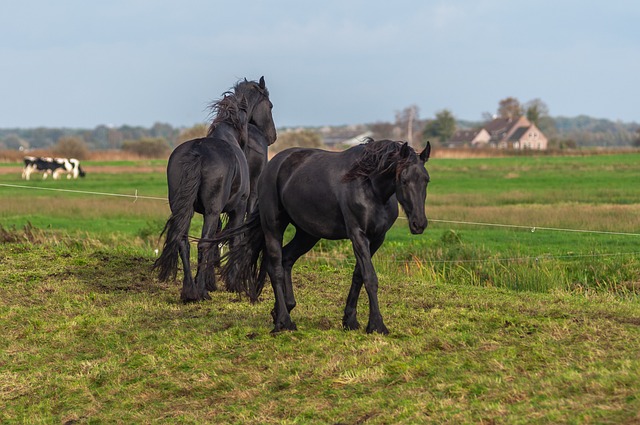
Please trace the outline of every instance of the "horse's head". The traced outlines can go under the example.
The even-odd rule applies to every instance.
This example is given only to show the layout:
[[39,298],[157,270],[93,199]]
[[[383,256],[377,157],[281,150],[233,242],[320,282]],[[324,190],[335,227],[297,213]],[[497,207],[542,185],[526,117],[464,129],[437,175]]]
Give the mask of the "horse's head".
[[421,234],[429,224],[425,212],[425,203],[429,178],[425,165],[430,155],[431,146],[428,141],[425,148],[418,156],[406,142],[401,148],[400,155],[404,158],[416,158],[399,169],[396,179],[396,195],[398,200],[406,214],[408,221],[410,230],[412,234]]
[[264,134],[267,138],[269,145],[273,144],[277,137],[275,125],[272,115],[272,111],[273,105],[269,98],[269,93],[266,87],[264,77],[261,77],[259,82],[245,80],[239,83],[235,87],[235,93],[238,95],[242,94],[245,98],[247,102],[247,106],[249,123],[258,127]]

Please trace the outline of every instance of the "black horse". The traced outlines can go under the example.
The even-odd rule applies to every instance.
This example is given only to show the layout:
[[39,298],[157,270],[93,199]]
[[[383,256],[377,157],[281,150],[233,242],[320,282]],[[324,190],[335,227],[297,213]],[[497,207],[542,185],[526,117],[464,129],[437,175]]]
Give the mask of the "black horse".
[[[268,147],[275,141],[269,141],[263,132],[254,124],[250,124],[248,130],[248,142],[244,149],[245,154],[249,170],[250,182],[250,189],[246,211],[248,215],[254,210],[257,205],[257,191],[258,181],[261,174],[268,161]],[[214,242],[210,249],[214,250],[214,267],[220,267],[220,244]],[[222,231],[223,223],[222,218],[218,223],[218,232]]]
[[[406,143],[385,140],[369,142],[338,153],[315,149],[293,148],[279,153],[267,165],[260,179],[257,209],[242,227],[223,232],[221,240],[243,234],[244,238],[229,251],[222,273],[228,285],[239,291],[246,291],[253,301],[257,299],[264,281],[263,265],[269,274],[275,297],[275,306],[273,312],[274,332],[297,329],[289,314],[296,304],[291,279],[291,270],[298,258],[307,252],[321,239],[350,239],[357,260],[343,318],[344,329],[359,329],[356,313],[359,294],[363,283],[368,294],[370,308],[367,332],[388,333],[379,309],[377,295],[378,281],[371,258],[384,241],[385,235],[398,217],[398,201],[406,213],[411,234],[421,234],[428,225],[424,207],[429,176],[424,166],[429,157],[431,148],[429,143],[419,155]],[[295,227],[295,237],[283,248],[283,234],[289,223]],[[262,253],[262,265],[258,267],[259,258]]]
[[257,204],[258,193],[257,190],[259,178],[268,160],[268,147],[275,142],[275,139],[269,139],[255,124],[250,124],[248,130],[248,143],[244,150],[248,165],[250,177],[250,192],[247,207],[247,213],[252,213]]
[[[227,92],[221,100],[212,106],[216,114],[206,137],[185,142],[172,151],[167,167],[167,176],[171,214],[162,233],[167,233],[162,253],[153,266],[159,270],[159,280],[176,279],[179,256],[182,261],[184,274],[181,298],[185,302],[209,299],[208,291],[216,289],[214,266],[216,251],[207,240],[211,239],[218,228],[221,213],[227,213],[230,226],[238,226],[244,220],[250,193],[250,176],[244,149],[248,149],[249,132],[261,135],[259,142],[275,140],[276,134],[271,111],[272,107],[263,78],[258,83],[246,81],[237,84],[232,92]],[[198,244],[198,261],[195,282],[192,277],[190,263],[189,227],[194,211],[204,216],[202,238]]]

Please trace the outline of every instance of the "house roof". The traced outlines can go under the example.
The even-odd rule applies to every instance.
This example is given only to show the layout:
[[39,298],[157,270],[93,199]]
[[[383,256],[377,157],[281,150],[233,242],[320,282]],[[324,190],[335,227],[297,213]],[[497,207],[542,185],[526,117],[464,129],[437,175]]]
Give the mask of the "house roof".
[[525,134],[528,130],[529,130],[530,126],[522,126],[518,128],[509,136],[509,141],[519,141]]
[[484,127],[489,133],[491,135],[491,139],[498,140],[503,139],[506,135],[516,123],[517,121],[511,119],[503,118],[497,118],[492,121],[486,124]]
[[521,116],[516,119],[508,118],[497,118],[486,124],[484,127],[489,133],[492,141],[503,141],[509,137],[510,141],[514,132],[518,131],[519,128],[524,127],[528,128],[532,124],[523,116]]
[[458,130],[451,136],[450,141],[453,142],[469,142],[473,140],[478,134],[482,129],[473,129],[471,130]]
[[496,118],[491,121],[485,124],[484,127],[490,134],[501,131],[505,131],[509,129],[519,121],[509,118]]

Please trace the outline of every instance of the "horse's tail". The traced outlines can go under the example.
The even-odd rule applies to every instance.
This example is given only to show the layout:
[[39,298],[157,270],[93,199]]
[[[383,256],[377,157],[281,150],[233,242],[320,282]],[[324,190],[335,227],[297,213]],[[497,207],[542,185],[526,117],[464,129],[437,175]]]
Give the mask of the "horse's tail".
[[215,237],[216,242],[227,243],[234,237],[237,241],[223,257],[224,263],[220,271],[220,276],[225,282],[229,290],[247,294],[252,302],[256,302],[264,284],[265,275],[261,264],[261,255],[265,247],[264,233],[261,225],[259,208],[255,208],[244,224],[234,229],[225,230]]
[[171,207],[172,213],[165,225],[160,237],[166,233],[166,238],[163,247],[162,253],[154,263],[153,269],[159,269],[159,280],[166,281],[170,279],[175,279],[178,271],[179,247],[181,240],[187,239],[191,220],[194,214],[194,205],[200,185],[200,179],[201,163],[199,158],[192,158],[195,160],[189,162],[189,167],[182,167],[182,174],[178,192],[173,200]]

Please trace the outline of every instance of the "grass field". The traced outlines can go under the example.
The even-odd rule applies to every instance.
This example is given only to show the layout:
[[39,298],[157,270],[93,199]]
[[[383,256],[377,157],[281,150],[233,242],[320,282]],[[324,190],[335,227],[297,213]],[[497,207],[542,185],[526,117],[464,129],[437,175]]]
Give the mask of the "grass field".
[[[163,162],[86,163],[87,178],[75,181],[21,181],[19,167],[4,165],[0,177],[0,309],[0,422],[5,423],[488,423],[638,423],[640,417],[640,154],[576,157],[530,157],[467,159],[434,159],[427,164],[432,179],[426,206],[431,223],[424,235],[412,236],[401,218],[374,260],[379,275],[381,311],[392,334],[383,336],[341,331],[340,324],[354,260],[347,242],[323,241],[295,266],[294,282],[298,304],[292,315],[300,331],[270,336],[271,293],[265,290],[263,302],[254,305],[225,292],[212,293],[212,301],[189,305],[179,303],[179,285],[158,283],[150,270],[168,212]],[[362,322],[369,307],[364,296],[359,307]]]

